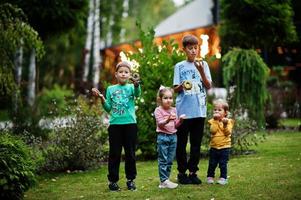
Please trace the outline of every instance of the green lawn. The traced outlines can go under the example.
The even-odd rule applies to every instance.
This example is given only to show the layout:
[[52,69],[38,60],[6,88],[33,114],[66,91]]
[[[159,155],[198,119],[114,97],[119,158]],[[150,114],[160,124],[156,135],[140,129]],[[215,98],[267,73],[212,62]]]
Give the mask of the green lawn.
[[286,127],[293,127],[298,128],[301,124],[301,119],[299,118],[289,118],[287,119],[281,119],[280,121],[280,125],[282,125]]
[[[278,132],[267,135],[267,140],[254,149],[258,154],[232,157],[229,163],[229,184],[225,186],[204,184],[200,185],[180,185],[177,189],[171,190],[158,188],[157,161],[141,162],[137,162],[138,174],[136,181],[138,189],[136,192],[126,191],[123,165],[121,165],[121,179],[119,183],[122,188],[122,192],[109,192],[107,188],[107,170],[105,166],[98,170],[79,173],[48,175],[40,176],[38,185],[25,193],[25,200],[67,200],[84,199],[88,200],[99,199],[137,199],[141,200],[166,199],[172,200],[179,199],[203,199],[207,200],[232,199],[240,199],[244,200],[249,199],[277,199],[281,200],[288,199],[301,199],[301,132]],[[200,161],[200,169],[199,174],[203,181],[205,179],[208,161],[207,159]],[[176,175],[176,161],[174,164],[171,179],[175,181]]]

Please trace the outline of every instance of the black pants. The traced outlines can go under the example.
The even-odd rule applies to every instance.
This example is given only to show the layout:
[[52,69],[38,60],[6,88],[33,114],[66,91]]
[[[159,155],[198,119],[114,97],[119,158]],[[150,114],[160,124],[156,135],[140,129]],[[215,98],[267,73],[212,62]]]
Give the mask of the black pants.
[[108,178],[109,182],[117,182],[119,179],[119,170],[121,157],[122,147],[124,148],[125,156],[125,172],[127,180],[132,180],[136,178],[137,171],[136,170],[136,160],[135,153],[137,141],[137,124],[125,124],[121,125],[110,125],[108,129],[109,135],[109,149]]
[[218,165],[219,165],[220,171],[220,177],[223,178],[227,179],[227,165],[229,158],[230,149],[229,148],[219,149],[211,148],[209,154],[209,164],[208,166],[207,177],[215,177],[215,170],[217,166]]
[[[187,168],[189,171],[194,173],[199,170],[198,166],[200,158],[200,151],[201,143],[203,135],[204,125],[205,118],[194,118],[192,119],[185,119],[178,129],[177,134],[178,138],[177,145],[176,155],[179,173],[186,173]],[[187,155],[186,148],[188,140],[188,136],[189,134],[190,144],[190,154],[189,159],[187,159]]]

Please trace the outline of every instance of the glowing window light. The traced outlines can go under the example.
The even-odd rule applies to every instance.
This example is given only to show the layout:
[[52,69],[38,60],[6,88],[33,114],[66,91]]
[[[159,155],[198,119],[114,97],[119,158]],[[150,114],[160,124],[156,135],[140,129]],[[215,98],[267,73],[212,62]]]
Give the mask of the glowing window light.
[[202,58],[206,58],[205,57],[209,52],[209,47],[208,42],[209,36],[205,34],[202,34],[200,37],[202,41],[202,43],[200,47],[201,51],[200,50],[200,55]]
[[121,59],[121,61],[128,61],[128,59],[126,55],[122,50],[119,55]]
[[140,65],[137,61],[133,59],[134,60],[130,60],[122,50],[119,55],[121,60],[122,61],[126,61],[130,63],[132,67],[133,72],[134,71],[137,71]]
[[221,53],[219,52],[218,51],[215,55],[215,56],[217,59],[221,59]]

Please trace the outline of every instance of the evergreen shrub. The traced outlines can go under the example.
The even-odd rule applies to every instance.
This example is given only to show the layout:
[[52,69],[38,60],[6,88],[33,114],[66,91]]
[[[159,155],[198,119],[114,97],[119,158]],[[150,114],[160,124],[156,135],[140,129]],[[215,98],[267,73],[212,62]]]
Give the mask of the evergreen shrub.
[[31,151],[29,147],[20,139],[5,132],[1,132],[0,135],[0,198],[14,200],[23,199],[24,192],[28,190],[36,182],[35,175],[36,164],[31,157]]

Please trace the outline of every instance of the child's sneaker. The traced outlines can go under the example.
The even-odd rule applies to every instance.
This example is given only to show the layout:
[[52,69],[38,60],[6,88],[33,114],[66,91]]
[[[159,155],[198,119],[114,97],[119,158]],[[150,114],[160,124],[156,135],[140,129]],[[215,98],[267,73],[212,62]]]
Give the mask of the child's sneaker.
[[173,189],[177,187],[179,185],[176,183],[174,183],[170,181],[168,179],[166,180],[165,181],[160,183],[159,188],[164,188]]
[[135,191],[136,189],[135,182],[133,180],[129,180],[126,182],[128,190]]
[[224,178],[220,178],[217,182],[218,184],[225,185],[228,183],[228,180]]
[[110,182],[108,188],[109,186],[109,190],[112,191],[120,191],[120,188],[116,182]]
[[177,175],[178,183],[183,184],[192,184],[192,182],[184,172],[183,174],[181,173]]
[[213,184],[214,182],[214,178],[212,177],[207,177],[207,183],[209,184]]
[[194,174],[189,174],[189,179],[190,179],[192,184],[201,184],[202,182],[197,176],[197,174],[193,173]]

